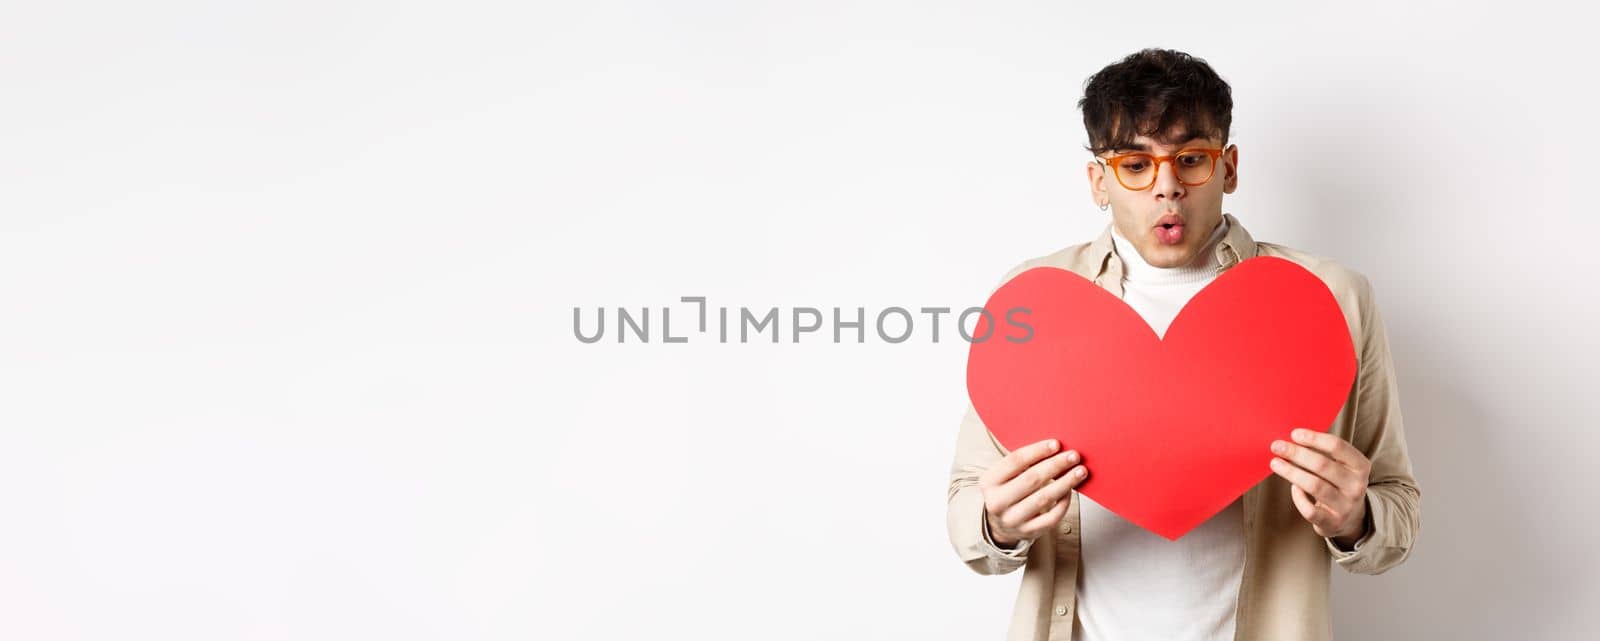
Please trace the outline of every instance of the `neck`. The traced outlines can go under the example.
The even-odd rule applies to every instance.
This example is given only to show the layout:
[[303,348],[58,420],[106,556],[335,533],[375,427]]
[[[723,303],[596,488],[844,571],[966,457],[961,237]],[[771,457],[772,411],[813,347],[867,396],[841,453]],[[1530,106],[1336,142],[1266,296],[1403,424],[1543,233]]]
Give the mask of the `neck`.
[[1126,281],[1148,284],[1169,284],[1197,282],[1214,276],[1220,264],[1215,254],[1215,245],[1226,235],[1227,219],[1222,219],[1215,225],[1210,236],[1192,261],[1185,265],[1170,267],[1160,267],[1149,264],[1139,253],[1132,242],[1123,237],[1113,223],[1112,228],[1113,243],[1116,253],[1124,265],[1124,277]]

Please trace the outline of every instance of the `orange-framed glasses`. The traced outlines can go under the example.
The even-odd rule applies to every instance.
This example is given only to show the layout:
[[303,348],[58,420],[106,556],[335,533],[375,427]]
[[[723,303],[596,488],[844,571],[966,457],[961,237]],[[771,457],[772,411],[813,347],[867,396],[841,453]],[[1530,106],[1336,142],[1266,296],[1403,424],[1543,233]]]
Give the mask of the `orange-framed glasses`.
[[1160,156],[1142,152],[1123,154],[1107,158],[1096,157],[1096,161],[1104,167],[1109,164],[1119,183],[1125,188],[1132,191],[1141,191],[1151,188],[1154,184],[1162,162],[1171,162],[1179,182],[1187,186],[1197,186],[1207,183],[1212,176],[1224,149],[1191,148],[1181,150],[1172,155]]

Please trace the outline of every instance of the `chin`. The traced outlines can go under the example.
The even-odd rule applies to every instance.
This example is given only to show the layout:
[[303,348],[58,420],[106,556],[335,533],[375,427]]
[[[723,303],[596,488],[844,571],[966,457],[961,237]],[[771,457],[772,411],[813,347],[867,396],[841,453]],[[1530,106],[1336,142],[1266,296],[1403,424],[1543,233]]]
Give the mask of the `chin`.
[[1148,249],[1145,260],[1153,266],[1167,268],[1186,265],[1193,259],[1193,252],[1191,248],[1182,246],[1170,246],[1157,243]]

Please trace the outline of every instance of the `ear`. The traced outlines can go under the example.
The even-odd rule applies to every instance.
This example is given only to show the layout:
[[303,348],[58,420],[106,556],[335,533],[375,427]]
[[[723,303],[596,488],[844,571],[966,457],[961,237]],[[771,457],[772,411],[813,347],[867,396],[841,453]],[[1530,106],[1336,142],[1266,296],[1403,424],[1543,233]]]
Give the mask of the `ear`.
[[1105,173],[1099,164],[1091,160],[1087,163],[1086,173],[1092,200],[1097,208],[1105,203],[1109,203],[1110,198],[1105,182]]
[[1222,159],[1224,174],[1224,193],[1234,193],[1237,188],[1238,180],[1237,166],[1238,162],[1237,145],[1231,145],[1223,152]]

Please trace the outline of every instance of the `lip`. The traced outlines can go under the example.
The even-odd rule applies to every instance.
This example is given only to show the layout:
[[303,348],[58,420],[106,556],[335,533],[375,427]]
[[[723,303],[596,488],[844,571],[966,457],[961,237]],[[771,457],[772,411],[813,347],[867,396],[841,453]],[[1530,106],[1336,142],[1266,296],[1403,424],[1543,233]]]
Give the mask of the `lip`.
[[1152,228],[1152,234],[1159,244],[1167,246],[1174,246],[1182,244],[1185,239],[1186,226],[1182,216],[1175,213],[1170,213],[1158,219],[1156,226]]

